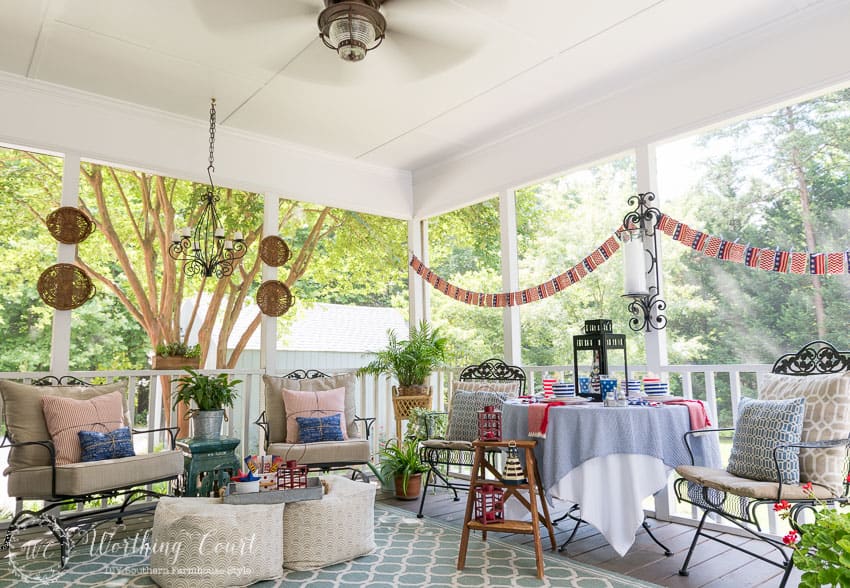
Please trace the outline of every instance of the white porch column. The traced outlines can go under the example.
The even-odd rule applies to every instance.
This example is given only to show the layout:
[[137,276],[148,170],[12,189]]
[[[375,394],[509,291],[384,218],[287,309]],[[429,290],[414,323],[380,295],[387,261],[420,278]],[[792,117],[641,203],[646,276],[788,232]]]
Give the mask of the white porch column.
[[[430,320],[430,286],[415,273],[412,268],[408,267],[409,309],[409,325],[416,325],[422,320]],[[428,247],[428,227],[427,220],[412,219],[408,221],[408,249],[425,264],[429,264]]]
[[[263,314],[261,318],[261,342],[260,367],[270,374],[274,373],[276,368],[277,318]],[[264,197],[263,237],[279,235],[279,197],[266,193]],[[262,264],[262,281],[276,280],[278,276],[278,268]],[[262,405],[259,410],[265,410]],[[262,404],[262,394],[260,400]]]
[[[507,190],[500,193],[501,260],[502,290],[506,292],[518,290],[518,258],[515,190]],[[521,336],[519,306],[507,306],[503,312],[504,359],[506,363],[513,365],[520,365],[522,361],[521,354]]]
[[[69,369],[69,365],[71,334],[71,310],[54,310],[52,330],[50,372],[59,376],[66,375]],[[79,203],[80,153],[70,152],[64,154],[61,206],[77,207]],[[57,249],[57,263],[74,263],[76,255],[76,244],[60,244]]]
[[[641,144],[636,149],[636,168],[638,192],[642,193],[652,191],[656,196],[653,206],[662,209],[663,196],[657,193],[657,178],[656,155],[654,146],[647,144]],[[660,373],[662,366],[668,365],[666,330],[653,330],[645,332],[646,357],[648,369],[656,374]],[[665,300],[662,269],[663,265],[661,239],[660,234],[656,239],[657,250],[654,252],[657,262],[651,273],[647,277],[648,285],[654,285],[657,272],[660,297]],[[648,248],[652,248],[652,243],[650,239],[646,244]]]

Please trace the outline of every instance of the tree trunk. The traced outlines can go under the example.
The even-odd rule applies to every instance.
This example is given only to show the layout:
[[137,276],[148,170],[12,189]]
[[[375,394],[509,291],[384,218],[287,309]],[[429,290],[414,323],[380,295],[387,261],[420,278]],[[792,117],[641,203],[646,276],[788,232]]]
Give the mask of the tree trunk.
[[[801,219],[804,230],[807,248],[809,252],[816,252],[816,242],[811,217],[811,210],[810,205],[811,197],[799,147],[795,146],[791,148],[791,163],[801,207]],[[811,279],[813,290],[813,303],[815,314],[818,339],[826,339],[826,322],[821,280],[818,275],[811,274]],[[792,108],[787,106],[786,112],[790,130],[794,132],[795,128]]]

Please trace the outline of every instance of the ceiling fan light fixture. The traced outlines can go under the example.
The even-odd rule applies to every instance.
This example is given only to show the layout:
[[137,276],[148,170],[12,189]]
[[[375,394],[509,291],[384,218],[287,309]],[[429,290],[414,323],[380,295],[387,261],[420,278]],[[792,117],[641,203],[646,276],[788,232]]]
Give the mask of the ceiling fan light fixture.
[[386,27],[386,21],[379,11],[380,0],[325,0],[326,7],[319,16],[318,23],[322,40],[326,46],[336,51],[343,60],[353,62],[364,59],[367,52],[378,46],[384,38]]

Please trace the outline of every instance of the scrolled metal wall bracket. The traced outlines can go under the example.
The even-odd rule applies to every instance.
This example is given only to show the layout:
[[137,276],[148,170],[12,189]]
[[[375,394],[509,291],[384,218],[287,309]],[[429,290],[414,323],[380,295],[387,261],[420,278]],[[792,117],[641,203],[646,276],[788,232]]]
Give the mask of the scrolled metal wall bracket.
[[639,229],[643,244],[648,236],[652,241],[652,248],[644,248],[644,252],[649,255],[650,264],[646,272],[647,276],[654,277],[655,284],[648,287],[646,292],[625,294],[624,296],[631,299],[628,305],[628,309],[632,316],[629,321],[629,327],[636,332],[642,331],[663,330],[667,324],[667,318],[664,312],[667,306],[666,301],[661,297],[658,267],[656,228],[661,217],[661,211],[651,203],[657,198],[652,191],[635,195],[629,197],[628,204],[635,207],[625,215],[623,221],[623,229],[628,230]]

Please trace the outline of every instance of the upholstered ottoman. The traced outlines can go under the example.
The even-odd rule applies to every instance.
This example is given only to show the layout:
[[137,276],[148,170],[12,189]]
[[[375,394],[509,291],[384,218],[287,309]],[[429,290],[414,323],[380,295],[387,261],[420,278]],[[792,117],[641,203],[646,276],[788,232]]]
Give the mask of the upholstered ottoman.
[[321,499],[289,503],[283,513],[283,559],[285,567],[294,570],[310,570],[353,559],[371,552],[375,549],[374,532],[374,507],[376,486],[337,476],[324,476],[330,490]]
[[279,522],[283,516],[284,504],[230,505],[213,498],[170,498],[160,498],[156,508],[151,539],[151,579],[164,588],[226,587],[245,586],[261,580],[279,578],[282,574],[282,530]]

